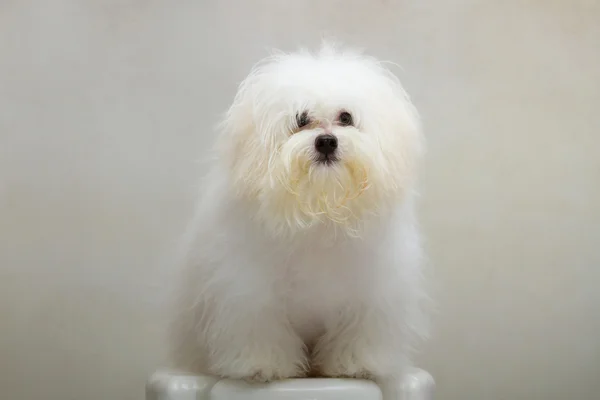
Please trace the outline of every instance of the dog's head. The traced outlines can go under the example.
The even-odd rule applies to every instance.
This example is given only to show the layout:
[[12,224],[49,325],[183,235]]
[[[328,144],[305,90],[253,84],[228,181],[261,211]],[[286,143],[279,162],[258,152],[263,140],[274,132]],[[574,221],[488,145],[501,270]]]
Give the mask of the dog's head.
[[322,223],[344,228],[346,232],[355,232],[369,215],[381,213],[399,201],[409,188],[413,177],[415,162],[421,150],[421,136],[417,114],[399,82],[380,62],[352,51],[341,51],[325,43],[318,54],[302,52],[290,54],[276,54],[260,62],[240,86],[234,101],[225,118],[220,143],[231,174],[233,189],[239,197],[256,205],[257,217],[270,228],[279,233],[302,230]]

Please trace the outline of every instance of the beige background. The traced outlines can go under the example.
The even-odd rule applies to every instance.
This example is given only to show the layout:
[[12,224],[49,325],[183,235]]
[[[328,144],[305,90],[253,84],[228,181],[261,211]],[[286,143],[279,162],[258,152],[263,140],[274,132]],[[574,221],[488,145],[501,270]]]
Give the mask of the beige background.
[[238,82],[268,47],[294,48],[298,44],[314,44],[324,30],[369,49],[372,54],[402,64],[401,77],[423,115],[430,148],[423,172],[421,213],[430,257],[437,273],[439,305],[436,334],[424,350],[419,363],[431,371],[438,382],[438,400],[599,399],[600,384],[600,204],[600,2],[591,0],[441,0],[183,1],[161,0],[0,0],[0,397],[13,400],[142,399],[144,378],[163,362],[165,349],[162,331],[164,292],[169,254],[190,213],[199,168],[196,159],[209,144],[217,114],[225,109]]

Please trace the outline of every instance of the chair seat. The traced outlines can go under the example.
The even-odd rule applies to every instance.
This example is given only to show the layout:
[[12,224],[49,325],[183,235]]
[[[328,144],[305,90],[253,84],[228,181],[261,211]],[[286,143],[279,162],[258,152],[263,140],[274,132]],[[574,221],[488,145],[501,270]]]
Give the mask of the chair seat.
[[[184,375],[167,371],[157,371],[149,380],[146,387],[146,400],[382,400],[382,393],[379,387],[373,382],[367,380],[322,378],[292,379],[262,384],[226,379],[221,380],[213,377]],[[412,369],[404,378],[397,391],[397,400],[432,400],[435,383],[430,374],[420,369]]]

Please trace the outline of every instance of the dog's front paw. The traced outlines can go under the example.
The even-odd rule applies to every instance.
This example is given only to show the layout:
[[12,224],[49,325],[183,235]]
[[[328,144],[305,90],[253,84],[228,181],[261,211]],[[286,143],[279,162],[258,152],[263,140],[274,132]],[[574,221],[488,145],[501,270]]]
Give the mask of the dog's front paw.
[[262,352],[258,351],[254,354],[246,354],[238,355],[233,362],[222,363],[220,366],[214,366],[211,371],[219,376],[228,378],[244,380],[250,382],[266,382],[290,378],[303,377],[306,373],[306,358],[304,354],[299,352],[270,349]]
[[244,380],[248,382],[263,383],[278,380],[303,377],[305,374],[305,368],[298,364],[275,364],[265,363],[252,363],[252,360],[248,360],[247,364],[234,369],[223,369],[220,373],[220,375],[225,377]]
[[291,378],[296,378],[303,377],[304,373],[302,369],[296,367],[292,368],[288,368],[276,366],[268,366],[264,367],[256,366],[249,371],[249,373],[241,378],[242,379],[248,382],[255,383],[263,383]]
[[346,352],[339,352],[330,354],[326,356],[320,356],[316,357],[315,364],[318,371],[319,375],[330,377],[352,378],[365,379],[372,379],[375,375],[369,366],[358,355],[350,351]]
[[380,343],[372,346],[372,342],[363,340],[359,337],[354,337],[348,338],[338,337],[337,340],[329,341],[323,341],[317,345],[313,354],[313,365],[320,375],[331,377],[343,377],[365,379],[373,379],[378,376],[386,375],[396,370],[396,365],[399,360],[397,353],[391,347],[387,348]]

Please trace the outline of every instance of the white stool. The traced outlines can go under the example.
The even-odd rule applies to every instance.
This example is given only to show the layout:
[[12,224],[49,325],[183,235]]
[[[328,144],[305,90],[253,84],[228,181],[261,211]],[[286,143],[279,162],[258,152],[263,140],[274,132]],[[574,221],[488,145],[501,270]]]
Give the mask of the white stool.
[[[205,376],[192,376],[158,371],[150,378],[146,386],[146,400],[382,400],[382,392],[376,384],[370,381],[354,379],[339,379],[317,378],[293,379],[265,384],[250,384],[246,382],[226,379],[222,380]],[[434,381],[430,374],[420,369],[415,369],[406,375],[393,396],[400,400],[433,400]]]

